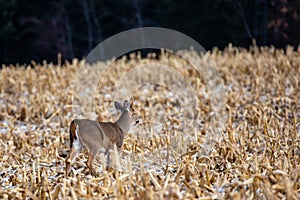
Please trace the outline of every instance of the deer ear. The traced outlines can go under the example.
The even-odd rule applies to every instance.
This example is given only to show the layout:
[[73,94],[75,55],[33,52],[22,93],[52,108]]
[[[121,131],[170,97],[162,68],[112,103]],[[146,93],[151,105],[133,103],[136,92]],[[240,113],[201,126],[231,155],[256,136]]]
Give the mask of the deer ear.
[[130,98],[130,105],[132,105],[134,101],[134,99],[132,95]]
[[114,104],[115,108],[118,110],[122,110],[122,108],[123,108],[119,102],[115,101]]
[[127,111],[128,110],[130,109],[130,102],[128,100],[124,100],[124,107]]

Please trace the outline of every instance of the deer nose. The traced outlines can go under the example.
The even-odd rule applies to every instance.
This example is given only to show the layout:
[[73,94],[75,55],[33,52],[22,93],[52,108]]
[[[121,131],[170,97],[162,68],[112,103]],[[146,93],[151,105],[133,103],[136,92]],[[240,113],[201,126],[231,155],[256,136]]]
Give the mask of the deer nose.
[[135,122],[135,124],[136,126],[139,122],[138,118]]

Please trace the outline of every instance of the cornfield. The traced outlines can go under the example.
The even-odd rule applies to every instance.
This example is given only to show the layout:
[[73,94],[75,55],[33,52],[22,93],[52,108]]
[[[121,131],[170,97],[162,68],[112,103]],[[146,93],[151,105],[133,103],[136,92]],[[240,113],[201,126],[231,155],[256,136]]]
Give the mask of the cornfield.
[[[300,123],[299,119],[300,111],[300,48],[295,51],[291,46],[284,49],[276,49],[272,47],[253,47],[246,49],[229,46],[223,50],[214,49],[201,58],[213,61],[224,86],[224,105],[220,114],[224,117],[222,131],[216,135],[215,141],[211,143],[209,151],[204,149],[209,131],[211,118],[214,114],[213,101],[210,97],[205,78],[205,73],[197,72],[186,60],[168,53],[162,53],[158,59],[150,55],[146,58],[142,58],[138,55],[133,55],[128,59],[122,58],[110,63],[109,69],[106,62],[99,62],[96,67],[87,67],[84,61],[75,59],[71,62],[56,65],[45,62],[41,64],[33,63],[22,66],[2,66],[0,77],[0,167],[1,199],[185,199],[300,199],[300,181]],[[133,107],[141,122],[137,127],[133,127],[126,137],[121,150],[117,152],[119,167],[114,167],[110,170],[105,169],[105,156],[99,153],[94,164],[98,176],[82,173],[87,157],[84,150],[73,163],[71,177],[65,177],[65,160],[69,150],[69,124],[76,117],[87,117],[105,121],[114,121],[119,114],[113,107],[114,98],[121,96],[122,87],[129,87],[134,85],[134,81],[141,79],[151,82],[150,73],[155,77],[159,76],[152,66],[169,66],[183,76],[195,93],[190,95],[184,90],[175,91],[160,84],[152,83],[134,86],[132,94],[134,100]],[[178,77],[167,74],[163,80],[174,86],[178,81]],[[185,107],[190,100],[190,96],[196,96],[199,101],[185,112]],[[130,74],[137,65],[146,67],[120,82],[124,74]],[[96,88],[93,96],[85,95],[84,90],[92,87]],[[83,80],[88,73],[100,82]],[[78,105],[78,99],[84,99],[84,105]],[[183,54],[193,54],[186,50]],[[97,73],[97,69],[104,73]]]

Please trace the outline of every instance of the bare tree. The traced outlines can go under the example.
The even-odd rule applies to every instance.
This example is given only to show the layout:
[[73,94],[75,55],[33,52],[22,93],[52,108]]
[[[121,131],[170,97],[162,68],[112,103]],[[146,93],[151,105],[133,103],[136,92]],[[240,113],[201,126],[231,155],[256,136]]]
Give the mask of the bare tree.
[[[243,24],[235,23],[235,25],[240,26],[242,25],[249,39],[253,39],[253,34],[252,36],[251,30],[249,25],[248,20],[245,14],[245,10],[244,9],[241,1],[239,0],[227,0],[227,2],[231,4],[231,5],[238,14]],[[233,20],[232,21],[228,15],[227,18],[227,19],[233,23],[234,23]]]
[[267,20],[268,14],[268,0],[255,0],[254,21],[254,35],[255,39],[259,41],[262,45],[265,45],[267,42],[267,34],[268,18]]
[[68,14],[66,10],[65,6],[67,2],[67,0],[64,0],[61,4],[62,13],[64,20],[64,22],[66,33],[67,46],[69,55],[66,56],[72,58],[74,57],[74,52],[72,38],[72,30]]
[[87,0],[80,0],[81,5],[83,10],[84,17],[87,25],[88,37],[88,50],[89,52],[92,48],[93,42],[94,41],[93,34],[93,27],[91,22],[90,15],[89,6]]
[[142,0],[133,0],[133,4],[135,11],[135,16],[137,20],[137,23],[138,27],[143,27],[143,21],[141,11],[141,7],[140,3],[144,3],[143,2]]
[[96,42],[102,41],[103,38],[102,33],[102,28],[101,28],[99,19],[98,15],[96,11],[96,5],[95,0],[90,0],[90,9],[93,23],[95,26],[96,30],[96,34],[95,35],[96,39],[95,43]]

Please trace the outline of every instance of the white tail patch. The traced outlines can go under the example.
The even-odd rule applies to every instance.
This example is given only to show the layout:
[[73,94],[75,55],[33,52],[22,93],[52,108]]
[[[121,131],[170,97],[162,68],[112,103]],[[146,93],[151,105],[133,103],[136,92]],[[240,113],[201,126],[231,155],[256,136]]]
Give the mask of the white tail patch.
[[78,136],[79,129],[79,125],[76,124],[75,126],[75,130],[76,138],[73,142],[73,146],[76,150],[80,150],[82,147],[83,146],[79,140],[79,134]]

